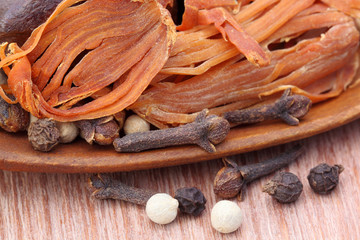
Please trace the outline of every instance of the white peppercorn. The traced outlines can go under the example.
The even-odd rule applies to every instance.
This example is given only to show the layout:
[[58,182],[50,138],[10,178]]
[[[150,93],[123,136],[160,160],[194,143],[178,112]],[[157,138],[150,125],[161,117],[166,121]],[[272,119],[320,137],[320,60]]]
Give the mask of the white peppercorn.
[[126,135],[133,133],[140,132],[145,132],[150,130],[150,124],[145,120],[137,115],[130,115],[125,121],[124,126],[123,128]]
[[56,127],[59,129],[60,133],[60,142],[63,143],[69,143],[75,140],[79,133],[79,130],[74,123],[70,122],[56,122]]
[[179,202],[175,199],[169,195],[165,193],[159,193],[155,194],[147,201],[146,206],[146,213],[149,218],[154,222],[160,224],[167,224],[171,222],[176,218],[178,210]]
[[239,228],[241,224],[243,219],[241,210],[236,203],[233,202],[228,200],[222,200],[215,204],[211,212],[211,223],[214,229],[222,233],[230,233],[235,231]]

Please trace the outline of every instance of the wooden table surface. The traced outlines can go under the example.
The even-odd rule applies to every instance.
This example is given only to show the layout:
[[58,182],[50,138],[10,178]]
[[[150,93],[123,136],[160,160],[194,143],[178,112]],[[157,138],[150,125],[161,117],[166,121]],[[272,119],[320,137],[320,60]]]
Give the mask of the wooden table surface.
[[[0,171],[0,239],[194,239],[198,240],[203,239],[360,239],[360,119],[349,124],[322,134],[301,141],[305,146],[306,152],[294,163],[285,169],[298,175],[304,186],[304,191],[298,200],[291,204],[280,204],[261,191],[261,187],[270,179],[272,175],[252,183],[247,187],[243,202],[232,199],[242,208],[244,220],[239,230],[230,234],[221,234],[212,229],[210,222],[211,207],[219,200],[213,193],[213,180],[216,173],[222,166],[221,160],[216,160],[174,167],[115,174],[126,183],[135,186],[173,194],[177,188],[195,186],[203,192],[207,199],[206,209],[198,218],[179,214],[174,222],[165,226],[154,224],[147,218],[143,207],[114,200],[98,200],[91,198],[87,185],[87,180],[90,174],[53,174]],[[306,177],[310,168],[322,162],[331,164],[340,163],[346,168],[340,176],[340,185],[329,195],[317,195],[310,189]],[[262,161],[279,153],[292,144],[284,145],[236,156],[233,157],[240,164]]]

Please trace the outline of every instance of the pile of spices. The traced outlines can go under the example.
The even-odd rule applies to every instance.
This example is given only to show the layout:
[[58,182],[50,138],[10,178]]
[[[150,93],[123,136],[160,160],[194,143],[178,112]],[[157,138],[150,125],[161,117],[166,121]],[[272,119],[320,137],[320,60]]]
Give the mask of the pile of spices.
[[[209,109],[210,113],[232,119],[236,111],[272,100],[282,91],[291,88],[295,95],[285,96],[273,106],[278,110],[267,108],[264,116],[258,116],[260,109],[247,121],[254,122],[264,119],[279,118],[292,125],[298,124],[298,120],[310,105],[305,103],[303,110],[287,109],[293,102],[306,100],[316,103],[339,95],[348,87],[359,83],[354,74],[344,74],[348,72],[357,72],[359,67],[359,31],[356,26],[358,6],[349,1],[339,5],[338,1],[282,0],[276,2],[259,0],[238,2],[234,0],[216,1],[189,0],[185,1],[167,0],[162,1],[148,0],[131,1],[127,0],[59,0],[44,1],[44,7],[38,13],[30,10],[32,5],[27,3],[16,6],[20,1],[9,2],[9,11],[0,21],[6,23],[5,35],[10,36],[20,30],[14,26],[30,26],[22,32],[34,31],[24,43],[19,42],[5,43],[0,46],[0,66],[8,77],[7,83],[0,86],[0,96],[8,103],[19,103],[24,110],[39,118],[47,118],[62,122],[97,119],[115,115],[125,109],[131,111],[160,129],[192,123],[203,109]],[[181,23],[176,27],[170,12],[178,12],[177,6],[185,8]],[[8,18],[13,15],[20,16],[28,14],[20,19],[37,19],[23,24]],[[47,19],[33,31],[34,23],[40,24],[41,19]],[[245,116],[249,116],[249,112],[241,112]],[[19,9],[25,9],[22,15]]]

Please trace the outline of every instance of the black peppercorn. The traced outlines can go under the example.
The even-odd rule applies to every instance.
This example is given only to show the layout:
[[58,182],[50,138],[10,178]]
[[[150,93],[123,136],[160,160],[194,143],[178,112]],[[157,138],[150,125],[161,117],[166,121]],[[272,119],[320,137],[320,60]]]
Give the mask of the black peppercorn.
[[282,203],[290,203],[296,201],[299,197],[303,189],[303,185],[299,179],[295,174],[288,172],[281,172],[277,174],[276,174],[273,179],[269,181],[266,185],[263,186],[263,192],[267,193]]
[[341,165],[336,165],[332,166],[332,167],[325,163],[323,163],[311,169],[309,174],[307,178],[312,189],[317,193],[322,194],[326,194],[330,192],[338,185],[339,181],[339,175],[344,169],[345,168]]
[[190,188],[181,188],[176,190],[174,198],[178,200],[179,204],[179,208],[181,212],[190,214],[194,216],[198,216],[205,208],[206,200],[202,192],[198,189],[194,187]]

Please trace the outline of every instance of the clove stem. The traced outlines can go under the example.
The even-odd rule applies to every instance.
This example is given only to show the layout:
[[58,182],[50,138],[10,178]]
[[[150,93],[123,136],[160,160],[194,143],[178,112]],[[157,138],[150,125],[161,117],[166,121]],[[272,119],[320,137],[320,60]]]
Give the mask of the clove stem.
[[290,163],[296,159],[303,151],[303,146],[299,144],[298,144],[293,147],[285,152],[273,158],[259,163],[240,166],[239,169],[244,181],[249,182],[267,175],[277,170],[287,166]]
[[117,180],[113,179],[106,175],[102,174],[98,174],[89,178],[89,184],[92,191],[93,191],[92,196],[98,199],[110,199],[121,200],[130,202],[141,205],[146,205],[147,200],[156,193],[151,191],[137,188],[129,186]]

